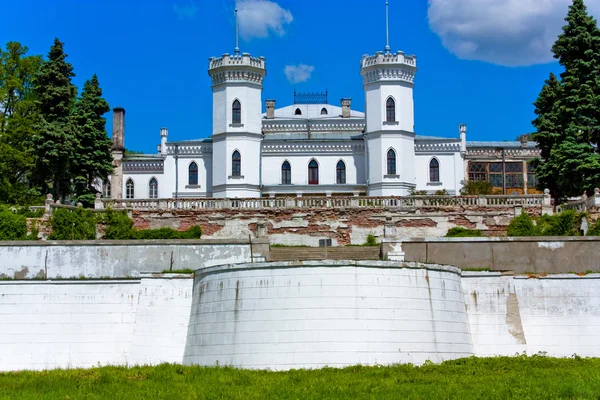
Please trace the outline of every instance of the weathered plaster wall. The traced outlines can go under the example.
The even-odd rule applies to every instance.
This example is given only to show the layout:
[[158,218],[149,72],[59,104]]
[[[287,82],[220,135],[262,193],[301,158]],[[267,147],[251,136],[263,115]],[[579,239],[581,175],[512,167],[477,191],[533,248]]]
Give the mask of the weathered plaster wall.
[[339,367],[358,364],[422,363],[428,359],[436,362],[473,355],[459,271],[453,267],[410,265],[386,262],[316,261],[312,262],[234,265],[209,268],[196,275],[193,301],[184,364],[217,365],[232,365],[237,367],[283,369],[296,368]]
[[[264,236],[268,236],[272,244],[299,245],[318,246],[319,239],[332,239],[333,245],[363,244],[370,233],[380,238],[385,236],[400,238],[423,237],[440,237],[445,235],[450,228],[457,226],[483,230],[489,236],[502,236],[514,214],[514,209],[496,209],[471,207],[467,209],[460,207],[446,207],[442,208],[422,208],[418,210],[348,208],[306,209],[209,210],[133,211],[134,226],[139,229],[168,227],[184,230],[194,225],[200,225],[203,230],[203,237],[214,239],[247,239],[249,235],[257,236],[258,224],[265,227]],[[542,210],[531,209],[532,214]]]
[[532,279],[525,276],[502,276],[498,273],[464,273],[462,284],[469,320],[475,355],[481,356],[512,355],[525,352],[532,354],[543,352],[555,357],[569,357],[573,355],[596,357],[600,356],[600,342],[597,337],[600,326],[600,275],[578,276],[574,274],[564,275],[551,275]]
[[199,269],[203,267],[228,263],[250,262],[252,258],[258,259],[268,251],[268,243],[264,240],[253,240],[252,249],[248,241],[236,240],[217,241],[213,240],[170,240],[166,241],[78,241],[0,242],[0,277],[6,277],[15,279],[42,278],[46,277],[50,279],[79,277],[94,278],[107,277],[118,278],[139,276],[141,272],[161,272],[165,270]]
[[[465,269],[480,269],[485,268],[495,271],[513,271],[517,273],[559,273],[595,271],[600,271],[598,260],[600,256],[600,237],[563,237],[501,238],[441,238],[411,239],[401,240],[401,246],[407,261],[453,265]],[[384,243],[383,253],[384,257],[397,243],[391,239],[390,243]]]
[[119,281],[0,281],[0,370],[71,368],[88,368],[100,365],[153,364],[164,362],[181,362],[186,339],[193,279],[150,279]]

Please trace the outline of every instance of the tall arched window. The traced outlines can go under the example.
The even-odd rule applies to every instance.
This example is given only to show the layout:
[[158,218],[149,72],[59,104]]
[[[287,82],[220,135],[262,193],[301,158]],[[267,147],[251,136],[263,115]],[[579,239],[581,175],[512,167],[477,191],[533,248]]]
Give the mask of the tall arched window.
[[322,115],[328,115],[328,112],[326,108],[322,108],[322,109],[320,113]]
[[290,162],[286,161],[282,164],[281,171],[281,182],[283,185],[287,185],[291,184],[291,167]]
[[158,183],[156,179],[157,178],[152,178],[149,183],[149,198],[152,199],[157,199],[158,197]]
[[396,175],[396,154],[394,150],[390,149],[387,154],[387,175]]
[[232,124],[241,124],[241,105],[240,101],[236,99],[233,103],[232,108]]
[[295,115],[302,115],[302,113],[300,109],[298,107],[295,111]]
[[188,185],[193,186],[197,186],[198,184],[198,165],[194,162],[193,162],[189,165],[188,172]]
[[309,183],[309,184],[314,185],[320,184],[319,183],[319,169],[318,164],[315,159],[311,160],[308,167]]
[[429,168],[429,181],[432,182],[440,182],[440,178],[439,171],[440,173],[439,161],[435,158],[434,158],[430,161]]
[[241,156],[238,150],[235,150],[232,156],[232,176],[235,177],[240,177],[241,175]]
[[395,112],[395,103],[394,99],[390,97],[390,98],[387,99],[386,104],[386,121],[389,122],[394,122],[396,121]]
[[108,179],[104,181],[102,185],[102,196],[105,198],[111,198],[111,183]]
[[336,170],[336,183],[339,184],[345,184],[346,182],[346,170],[345,163],[341,160],[337,163]]
[[133,179],[128,179],[126,183],[126,199],[133,199],[135,194],[134,189],[134,182],[131,180]]

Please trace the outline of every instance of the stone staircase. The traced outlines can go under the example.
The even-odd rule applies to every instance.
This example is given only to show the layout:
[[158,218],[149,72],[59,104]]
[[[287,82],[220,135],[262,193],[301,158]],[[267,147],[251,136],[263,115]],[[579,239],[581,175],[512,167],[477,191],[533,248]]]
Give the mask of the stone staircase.
[[380,260],[380,246],[355,246],[350,247],[271,247],[270,261],[298,261],[321,260]]

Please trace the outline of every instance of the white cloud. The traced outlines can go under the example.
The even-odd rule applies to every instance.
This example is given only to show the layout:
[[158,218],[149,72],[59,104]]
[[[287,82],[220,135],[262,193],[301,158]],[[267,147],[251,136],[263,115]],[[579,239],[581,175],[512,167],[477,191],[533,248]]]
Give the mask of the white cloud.
[[[428,16],[431,29],[441,38],[444,46],[451,52],[463,59],[478,60],[509,66],[522,66],[549,62],[553,60],[551,48],[562,28],[571,0],[429,0]],[[587,3],[590,13],[600,15],[600,2],[591,0]]]
[[305,64],[300,64],[296,66],[294,65],[287,65],[284,70],[286,77],[290,83],[298,83],[305,82],[310,79],[311,75],[314,70],[314,66],[310,66]]
[[290,11],[282,8],[276,2],[267,0],[237,0],[239,32],[242,38],[246,40],[253,38],[267,38],[271,32],[281,37],[285,32],[285,25],[289,24],[293,21],[293,17]]
[[173,4],[173,9],[174,11],[180,19],[192,19],[196,14],[198,10],[198,8],[194,2],[188,4],[183,6],[179,6],[178,4]]

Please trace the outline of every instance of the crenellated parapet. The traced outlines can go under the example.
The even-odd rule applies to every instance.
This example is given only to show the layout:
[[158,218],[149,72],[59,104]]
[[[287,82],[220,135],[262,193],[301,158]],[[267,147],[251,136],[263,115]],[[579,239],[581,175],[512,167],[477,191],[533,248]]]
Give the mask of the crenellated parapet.
[[208,74],[212,79],[212,83],[213,87],[219,85],[227,83],[247,83],[259,85],[261,86],[266,75],[266,63],[264,57],[253,57],[247,53],[240,55],[231,55],[227,53],[219,57],[210,57]]
[[361,61],[361,74],[363,77],[363,84],[367,84],[384,81],[391,82],[404,82],[413,84],[417,68],[416,56],[412,55],[406,55],[402,51],[387,54],[381,51],[372,56],[364,55]]

